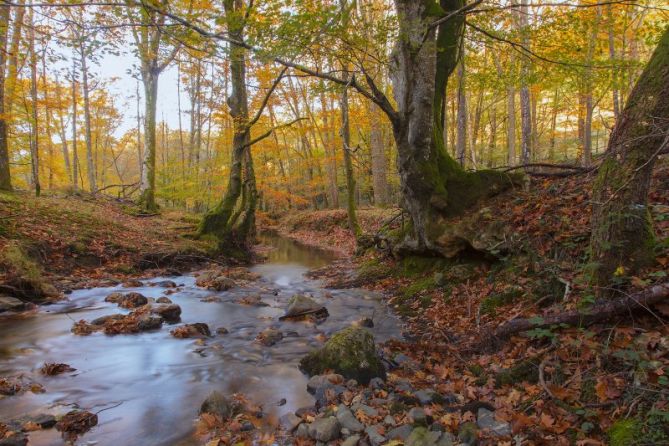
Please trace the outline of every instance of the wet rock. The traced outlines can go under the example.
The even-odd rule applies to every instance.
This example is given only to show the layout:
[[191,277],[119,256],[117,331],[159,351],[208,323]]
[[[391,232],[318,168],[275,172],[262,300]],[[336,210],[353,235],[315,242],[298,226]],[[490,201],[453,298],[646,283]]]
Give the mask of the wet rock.
[[219,327],[216,329],[216,333],[220,335],[224,335],[229,333],[229,331],[227,328],[223,327]]
[[421,426],[427,426],[428,422],[427,416],[424,410],[418,407],[414,407],[408,412],[408,416],[414,425]]
[[0,441],[0,446],[26,446],[28,443],[28,436],[22,433],[15,433],[9,437],[1,438]]
[[48,429],[53,427],[56,425],[57,421],[55,416],[50,414],[39,414],[32,416],[28,417],[27,421],[35,424],[43,429]]
[[174,281],[170,280],[165,280],[157,282],[156,282],[152,284],[152,285],[164,288],[175,288],[178,286],[177,285]]
[[249,296],[245,296],[237,301],[238,304],[250,306],[265,307],[269,306],[270,305],[264,302],[263,302],[260,295],[247,295]]
[[359,435],[354,435],[347,438],[341,444],[341,446],[357,446],[361,438]]
[[295,415],[302,418],[306,417],[307,415],[312,416],[314,416],[317,412],[316,408],[313,406],[308,406],[299,408],[295,411]]
[[478,432],[478,428],[476,424],[472,422],[468,422],[460,425],[458,433],[458,440],[462,443],[469,446],[477,444]]
[[173,304],[159,304],[151,307],[151,312],[160,316],[167,322],[177,322],[180,320],[181,308],[179,305]]
[[90,322],[91,325],[100,326],[104,325],[109,321],[117,320],[121,320],[125,318],[125,315],[121,314],[114,314],[110,315],[107,315],[99,317],[95,319]]
[[69,412],[58,421],[55,426],[57,430],[63,433],[63,437],[67,440],[74,440],[80,435],[85,433],[98,424],[98,417],[96,414],[83,410],[76,410]]
[[301,423],[303,424],[299,424],[299,425],[295,431],[295,437],[300,438],[308,438],[309,436],[309,426],[305,423]]
[[45,363],[40,370],[43,375],[52,376],[70,372],[76,371],[76,369],[67,364],[63,363]]
[[217,391],[213,391],[205,400],[202,404],[199,412],[200,414],[205,413],[211,414],[219,417],[224,420],[227,420],[239,412],[241,408],[238,403],[227,398],[221,393]]
[[310,438],[318,441],[327,442],[335,440],[339,437],[341,428],[336,418],[331,416],[332,417],[321,418],[317,419],[308,426],[308,433]]
[[156,301],[156,303],[163,304],[171,304],[173,303],[172,300],[167,297],[163,296],[161,297],[159,297]]
[[375,377],[385,378],[385,369],[377,352],[372,334],[365,329],[354,327],[349,327],[333,335],[321,349],[311,352],[301,359],[300,368],[311,376],[321,374],[327,370],[332,370],[348,379],[354,379],[363,384],[367,384]]
[[207,324],[203,323],[194,323],[190,324],[186,324],[178,327],[171,331],[171,335],[177,338],[181,338],[210,337],[211,333],[209,328]]
[[323,375],[318,375],[312,376],[309,380],[307,384],[307,391],[312,394],[315,394],[318,389],[325,386],[340,384],[344,382],[344,378],[338,374],[327,374]]
[[284,414],[279,420],[279,424],[282,429],[288,432],[293,432],[302,421],[301,418],[291,413]]
[[137,320],[138,329],[141,331],[146,331],[158,329],[162,327],[163,322],[163,318],[159,316],[144,315]]
[[383,427],[379,425],[374,425],[372,426],[368,426],[365,430],[366,435],[367,433],[368,439],[372,446],[379,446],[387,441],[385,437],[379,433],[379,429],[383,429]]
[[298,294],[291,297],[284,315],[279,318],[281,320],[298,320],[310,316],[316,317],[318,319],[322,319],[327,317],[329,313],[325,307],[319,304],[313,299],[303,295]]
[[224,275],[223,271],[219,270],[209,270],[211,271],[206,271],[200,274],[196,280],[196,286],[205,288],[216,291],[226,291],[236,286],[236,283],[231,279]]
[[114,292],[105,297],[105,302],[115,303],[119,303],[124,298],[124,294],[120,292]]
[[119,307],[128,309],[132,309],[140,307],[147,304],[148,300],[146,297],[139,293],[131,292],[124,295],[122,299],[118,303]]
[[344,405],[340,405],[336,413],[336,417],[342,428],[348,429],[351,432],[361,432],[365,429],[364,425],[357,420],[350,409]]
[[496,420],[494,412],[484,408],[479,408],[477,416],[477,426],[483,430],[487,429],[495,435],[498,436],[506,436],[511,435],[512,431],[510,424],[504,421],[500,421]]
[[278,342],[283,339],[283,335],[281,331],[272,328],[268,328],[259,333],[256,338],[256,341],[265,346],[273,346]]
[[20,300],[16,298],[8,296],[0,296],[0,313],[8,311],[22,311],[27,308],[27,304]]
[[361,327],[372,328],[374,327],[374,323],[372,319],[368,317],[364,317],[354,322],[354,325],[357,326]]
[[387,437],[391,440],[400,440],[404,442],[409,436],[413,432],[413,427],[410,425],[403,425],[393,429],[389,431]]
[[218,303],[223,301],[220,297],[216,296],[209,296],[200,300],[201,302],[206,303]]
[[136,279],[129,279],[122,283],[123,288],[132,288],[141,287],[144,285],[143,284],[140,280]]

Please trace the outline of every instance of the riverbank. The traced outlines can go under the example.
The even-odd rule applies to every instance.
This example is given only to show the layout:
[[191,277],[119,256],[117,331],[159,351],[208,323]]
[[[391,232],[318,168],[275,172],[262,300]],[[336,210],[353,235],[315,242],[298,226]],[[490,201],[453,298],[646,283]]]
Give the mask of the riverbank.
[[3,193],[0,197],[0,280],[2,293],[27,302],[37,302],[56,299],[73,289],[102,285],[140,276],[152,276],[189,270],[210,261],[223,262],[228,260],[214,253],[212,242],[195,240],[191,237],[198,221],[196,217],[182,212],[165,210],[159,215],[138,215],[132,203],[122,202],[102,196],[95,198],[85,195],[56,195],[37,198],[25,192]]

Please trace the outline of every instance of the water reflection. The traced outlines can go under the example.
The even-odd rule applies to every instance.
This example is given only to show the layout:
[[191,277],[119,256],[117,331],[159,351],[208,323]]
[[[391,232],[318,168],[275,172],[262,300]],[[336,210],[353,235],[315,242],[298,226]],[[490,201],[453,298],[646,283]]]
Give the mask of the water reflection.
[[[297,368],[298,359],[311,349],[320,345],[316,335],[330,334],[362,316],[374,316],[376,337],[382,340],[399,334],[398,322],[372,293],[360,290],[323,290],[318,282],[306,279],[303,274],[309,268],[323,266],[333,259],[323,252],[299,246],[285,239],[265,236],[262,241],[275,247],[268,255],[268,261],[252,268],[263,276],[254,286],[217,293],[197,288],[191,276],[171,278],[184,286],[169,298],[182,307],[182,322],[206,322],[211,328],[226,327],[231,333],[212,337],[203,347],[190,340],[178,340],[169,335],[169,324],[157,331],[135,335],[109,336],[99,333],[84,337],[71,335],[70,329],[74,320],[91,320],[102,315],[124,311],[104,301],[104,297],[120,288],[114,287],[75,291],[66,302],[42,308],[35,315],[0,318],[0,375],[24,374],[44,384],[48,392],[37,395],[29,393],[0,400],[0,420],[10,420],[25,414],[67,410],[69,406],[57,408],[59,404],[75,404],[93,411],[108,408],[99,414],[99,425],[81,439],[78,444],[117,445],[188,445],[198,407],[212,389],[230,393],[241,392],[264,407],[274,417],[312,403],[311,396],[306,393],[306,379]],[[328,307],[331,316],[321,325],[278,321],[290,297],[297,292],[309,294]],[[263,347],[253,341],[257,333],[270,326],[291,334],[273,347]],[[38,371],[44,362],[65,362],[76,368],[76,372],[56,377],[41,377]],[[30,445],[63,445],[56,431],[30,433]],[[268,307],[248,307],[234,302],[249,294],[259,294]],[[162,296],[163,288],[144,286],[122,291],[137,291],[153,299]],[[222,301],[204,303],[201,299],[214,295]],[[287,405],[279,407],[275,403],[284,397]]]

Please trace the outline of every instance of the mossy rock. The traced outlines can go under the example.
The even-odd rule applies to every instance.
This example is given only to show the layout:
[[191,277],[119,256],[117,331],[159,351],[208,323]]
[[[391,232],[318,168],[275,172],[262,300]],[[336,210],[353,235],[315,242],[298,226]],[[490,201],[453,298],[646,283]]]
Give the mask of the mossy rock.
[[531,361],[527,360],[519,363],[508,369],[505,369],[497,373],[495,377],[495,385],[498,387],[526,382],[534,384],[538,382],[539,378],[539,373],[538,366]]
[[27,253],[27,249],[16,241],[11,241],[0,253],[0,263],[1,269],[7,273],[6,283],[9,288],[5,291],[20,298],[37,301],[58,297],[60,294],[54,286],[44,280],[42,269]]
[[356,327],[349,327],[333,335],[321,349],[311,352],[301,359],[299,367],[310,376],[322,374],[327,370],[331,370],[343,376],[347,379],[354,379],[360,383],[367,384],[372,378],[379,377],[385,379],[386,375],[385,368],[377,352],[372,334],[364,328]]
[[642,434],[642,423],[636,419],[633,418],[629,419],[624,419],[616,421],[609,429],[607,433],[609,440],[609,446],[631,446],[637,444],[639,439]]

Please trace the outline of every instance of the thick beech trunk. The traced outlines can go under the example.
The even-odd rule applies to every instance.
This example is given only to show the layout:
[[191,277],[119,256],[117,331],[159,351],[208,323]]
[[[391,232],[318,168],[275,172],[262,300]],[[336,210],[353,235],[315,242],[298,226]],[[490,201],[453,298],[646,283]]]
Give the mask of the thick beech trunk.
[[669,29],[667,29],[632,91],[610,138],[605,159],[599,169],[593,192],[592,230],[591,239],[591,262],[593,266],[593,282],[601,294],[608,295],[615,276],[632,274],[640,267],[649,263],[652,259],[654,235],[647,199],[651,175],[657,154],[669,145],[669,54]]
[[444,228],[443,218],[459,214],[482,198],[491,195],[511,186],[513,178],[501,173],[492,171],[466,172],[444,151],[442,135],[445,89],[449,77],[457,65],[463,37],[463,16],[457,16],[437,26],[429,25],[439,18],[464,6],[463,0],[443,0],[440,4],[407,0],[395,0],[400,23],[399,38],[393,54],[393,90],[397,106],[397,113],[392,117],[394,136],[398,150],[398,168],[404,207],[411,216],[413,233],[398,249],[436,253],[444,253],[440,246],[440,235]]

